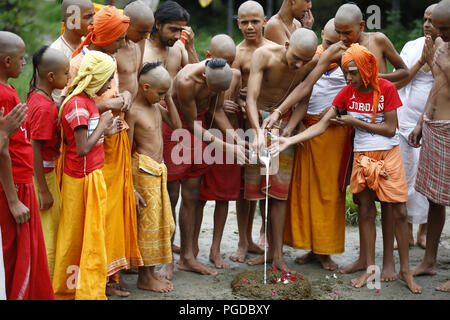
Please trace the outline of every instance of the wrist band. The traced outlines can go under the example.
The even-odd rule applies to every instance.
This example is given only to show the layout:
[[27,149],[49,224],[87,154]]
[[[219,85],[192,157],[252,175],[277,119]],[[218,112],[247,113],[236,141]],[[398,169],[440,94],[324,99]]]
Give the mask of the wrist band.
[[308,26],[303,25],[305,26],[302,27],[310,30],[311,30],[313,29]]
[[281,118],[282,116],[283,115],[281,111],[277,108],[277,109],[274,110],[274,112],[278,112]]

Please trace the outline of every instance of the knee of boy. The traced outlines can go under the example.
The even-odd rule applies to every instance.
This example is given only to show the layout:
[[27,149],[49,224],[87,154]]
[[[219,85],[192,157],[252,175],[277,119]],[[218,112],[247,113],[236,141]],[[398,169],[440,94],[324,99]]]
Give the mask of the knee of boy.
[[396,205],[394,210],[396,222],[406,222],[407,220],[407,209],[406,204],[402,203],[403,204],[398,204]]

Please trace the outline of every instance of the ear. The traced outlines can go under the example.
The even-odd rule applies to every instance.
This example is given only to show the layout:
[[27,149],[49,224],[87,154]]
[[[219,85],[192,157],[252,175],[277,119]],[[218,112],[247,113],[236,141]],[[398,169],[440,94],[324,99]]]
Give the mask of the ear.
[[212,57],[208,49],[205,54],[205,57],[208,59]]
[[10,56],[6,56],[3,60],[2,62],[3,62],[5,67],[8,68],[10,67],[12,58]]
[[288,49],[290,44],[290,43],[291,42],[287,41],[285,43],[285,48]]
[[161,22],[157,21],[155,21],[156,29],[156,30],[160,30],[161,26]]
[[360,23],[360,30],[363,31],[364,31],[366,23],[366,22],[362,20]]
[[264,19],[263,23],[263,27],[265,27],[268,21],[267,16],[265,16]]
[[151,88],[150,84],[146,83],[145,82],[142,86],[144,92],[146,92],[150,90]]
[[54,72],[49,72],[47,75],[47,79],[49,83],[53,83],[55,80],[55,76]]

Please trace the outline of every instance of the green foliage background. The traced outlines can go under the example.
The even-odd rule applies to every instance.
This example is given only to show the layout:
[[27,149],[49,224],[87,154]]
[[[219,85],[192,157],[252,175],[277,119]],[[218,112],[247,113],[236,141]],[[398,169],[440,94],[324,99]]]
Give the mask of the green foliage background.
[[[0,30],[8,30],[21,36],[26,44],[27,48],[27,65],[19,79],[12,79],[11,82],[17,89],[20,97],[24,102],[32,74],[31,58],[34,52],[41,46],[50,44],[60,35],[61,25],[60,0],[0,0]],[[390,1],[382,0],[378,1],[356,1],[363,11],[371,4],[379,4],[382,10],[382,30],[391,40],[399,53],[406,42],[422,36],[422,19],[424,9],[434,1],[409,2],[401,0],[403,11],[391,11]],[[215,34],[227,32],[227,0],[215,0],[208,8],[201,8],[197,0],[181,0],[178,2],[192,14],[190,23],[196,35],[195,45],[200,59],[203,59],[210,40]],[[333,0],[314,0],[312,12],[315,18],[314,30],[320,38],[320,29],[328,20],[333,17],[338,6],[347,1]],[[353,203],[351,194],[347,192],[347,223],[351,225],[357,224],[357,206]],[[244,38],[235,24],[237,20],[233,19],[233,38],[237,44]],[[129,2],[125,0],[116,0],[115,5],[121,9]],[[276,0],[274,11],[278,10],[283,0]],[[234,15],[236,14],[238,5],[244,1],[235,1]],[[105,0],[98,0],[94,2],[105,4]],[[264,7],[266,1],[259,1]]]

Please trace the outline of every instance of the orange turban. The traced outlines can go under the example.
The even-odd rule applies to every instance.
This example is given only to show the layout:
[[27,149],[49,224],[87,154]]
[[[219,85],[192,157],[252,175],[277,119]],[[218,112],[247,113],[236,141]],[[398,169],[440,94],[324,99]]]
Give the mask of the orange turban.
[[378,78],[378,62],[375,56],[365,47],[356,43],[351,45],[349,49],[343,53],[342,58],[341,64],[343,69],[350,61],[354,61],[361,75],[363,81],[366,87],[371,83],[374,89],[373,100],[373,104],[372,123],[375,123],[376,115],[381,94]]
[[130,18],[121,13],[120,10],[112,6],[105,6],[95,14],[93,25],[88,28],[90,32],[81,44],[74,52],[72,58],[79,54],[84,46],[93,43],[98,46],[105,46],[114,42],[127,31],[130,22]]
[[[318,46],[316,52],[317,56],[320,58],[324,51],[325,51],[322,44]],[[331,64],[330,64],[327,70],[328,71],[329,71],[339,66],[338,65],[337,63],[333,63]]]

